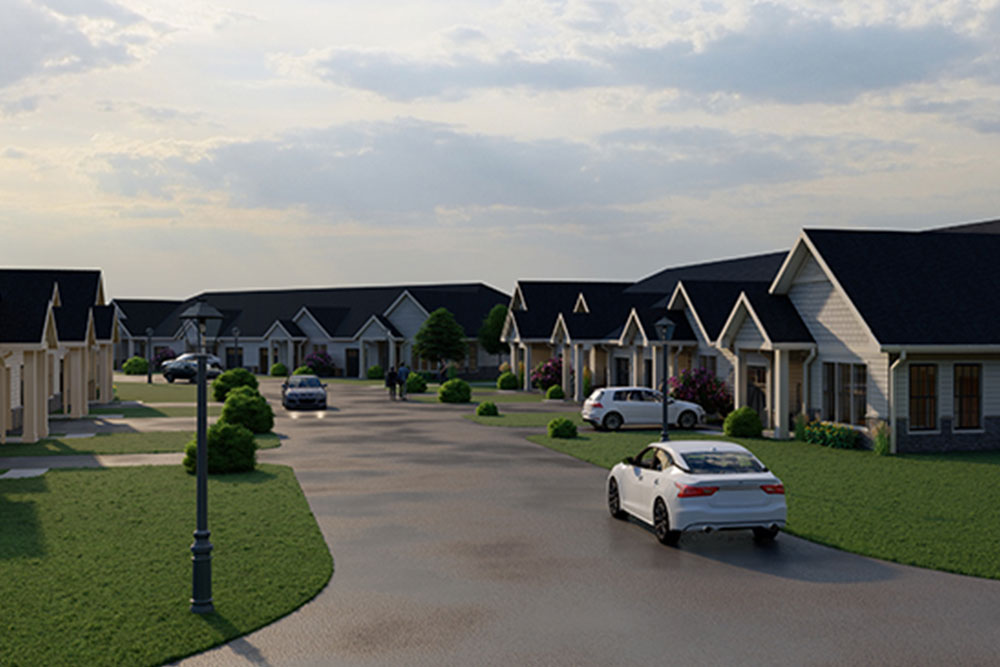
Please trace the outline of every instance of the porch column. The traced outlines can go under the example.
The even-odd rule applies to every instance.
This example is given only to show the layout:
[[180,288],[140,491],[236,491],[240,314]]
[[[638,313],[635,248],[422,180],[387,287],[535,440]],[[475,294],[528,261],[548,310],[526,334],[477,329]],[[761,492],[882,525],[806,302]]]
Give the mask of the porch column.
[[630,384],[634,386],[639,386],[641,383],[641,364],[642,358],[639,345],[633,344],[632,349],[631,362],[631,379]]
[[294,342],[290,339],[286,341],[287,366],[290,373],[295,369],[296,365],[294,350]]
[[531,366],[532,358],[530,345],[526,344],[524,346],[524,366],[523,389],[525,391],[531,391],[531,382],[530,378],[531,372]]
[[789,438],[790,405],[789,404],[790,394],[789,390],[790,378],[789,374],[791,355],[789,350],[776,350],[774,354],[774,374],[775,382],[774,387],[775,403],[774,438],[779,439]]
[[570,347],[564,342],[560,345],[559,352],[562,359],[562,365],[560,383],[565,395],[567,396],[571,395],[571,390],[569,378],[571,362],[571,356],[569,353]]
[[733,385],[734,409],[738,409],[746,404],[746,366],[745,359],[739,350],[735,350],[734,376]]
[[111,342],[101,345],[100,353],[99,388],[100,402],[107,403],[112,400],[113,392],[113,374],[112,370],[113,362],[113,345]]
[[135,349],[135,343],[133,338],[129,337],[127,343],[127,355],[126,360],[131,357],[135,356],[134,347]]
[[95,349],[86,348],[87,376],[86,384],[88,401],[95,401],[97,397],[97,377],[96,373],[97,361],[97,354]]
[[395,341],[391,337],[387,337],[387,344],[389,348],[389,366],[394,369],[397,365],[397,361],[396,346]]
[[67,380],[68,406],[70,416],[75,419],[83,418],[87,414],[86,389],[86,376],[84,368],[84,350],[80,348],[71,348],[68,355],[67,366]]
[[2,359],[0,359],[0,444],[6,444],[6,433],[10,424],[10,378],[8,370]]
[[667,349],[668,375],[668,379],[677,375],[677,356],[680,350],[671,345],[667,344]]
[[583,354],[583,347],[580,343],[573,346],[573,369],[574,367],[573,397],[574,401],[581,402],[584,400],[583,391],[583,377],[584,373]]
[[516,376],[518,371],[517,366],[517,347],[512,341],[509,345],[509,355],[511,369],[509,370]]
[[606,376],[605,377],[605,386],[614,386],[617,382],[617,378],[613,375],[614,367],[614,347],[607,349],[605,369]]
[[48,436],[47,386],[46,360],[47,352],[43,351],[25,351],[24,356],[24,368],[23,373],[24,385],[23,408],[23,443],[35,442]]
[[261,369],[262,374],[269,375],[270,371],[270,367],[273,365],[272,354],[271,342],[269,340],[264,342],[266,346],[265,363],[265,368]]
[[651,348],[651,389],[658,390],[662,379],[661,376],[662,355],[664,354],[664,346],[653,345]]
[[365,379],[367,376],[367,346],[365,341],[361,339],[359,346],[359,379]]

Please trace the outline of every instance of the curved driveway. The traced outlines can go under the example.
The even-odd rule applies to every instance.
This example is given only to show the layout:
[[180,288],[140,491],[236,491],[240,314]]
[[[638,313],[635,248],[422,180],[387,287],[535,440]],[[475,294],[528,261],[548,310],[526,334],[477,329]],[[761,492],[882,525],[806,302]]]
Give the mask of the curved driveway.
[[[676,664],[805,665],[1000,665],[1000,583],[902,566],[853,555],[783,535],[772,545],[759,546],[745,533],[685,536],[678,550],[664,547],[639,523],[612,520],[604,507],[604,470],[527,442],[523,430],[479,426],[459,417],[471,408],[389,402],[380,389],[331,384],[331,409],[322,420],[308,414],[292,420],[281,409],[275,430],[289,436],[280,449],[261,451],[261,460],[292,465],[334,556],[335,576],[317,598],[289,616],[234,642],[181,662],[185,665],[648,665]],[[213,567],[227,567],[219,549]],[[276,400],[274,383],[261,388]]]

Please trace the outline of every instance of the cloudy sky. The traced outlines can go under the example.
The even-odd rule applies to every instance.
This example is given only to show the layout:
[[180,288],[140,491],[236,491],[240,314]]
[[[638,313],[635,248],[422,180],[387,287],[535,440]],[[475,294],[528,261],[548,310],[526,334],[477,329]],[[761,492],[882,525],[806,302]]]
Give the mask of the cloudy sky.
[[183,297],[206,289],[482,281],[508,292],[518,278],[636,280],[667,266],[788,248],[802,227],[917,229],[1000,217],[1000,0],[800,0],[787,2],[527,0],[337,2],[333,0],[4,0],[0,12],[0,266],[101,267],[111,296]]

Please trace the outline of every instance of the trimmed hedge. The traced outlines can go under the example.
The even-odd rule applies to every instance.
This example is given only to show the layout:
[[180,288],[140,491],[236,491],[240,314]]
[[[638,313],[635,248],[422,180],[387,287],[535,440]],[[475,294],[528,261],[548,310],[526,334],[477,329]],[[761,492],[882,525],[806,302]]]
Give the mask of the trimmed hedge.
[[423,393],[427,391],[427,381],[424,375],[416,372],[411,372],[407,375],[406,384],[406,393],[411,394]]
[[[248,472],[254,470],[256,463],[256,443],[253,433],[245,427],[220,421],[210,427],[207,433],[207,465],[209,474]],[[189,474],[195,474],[197,466],[197,441],[195,437],[186,445],[183,466]]]
[[500,414],[496,404],[490,401],[486,401],[477,405],[476,412],[476,416],[497,416]]
[[308,366],[304,365],[298,367],[293,371],[293,375],[308,375],[315,374],[313,369]]
[[577,437],[577,427],[570,419],[560,417],[552,420],[548,423],[547,430],[549,438],[558,438],[569,439]]
[[148,361],[144,358],[137,356],[133,356],[123,363],[122,371],[127,375],[142,375],[148,373]]
[[366,373],[367,379],[373,380],[376,379],[384,379],[385,375],[384,369],[379,365],[376,364],[368,368]]
[[227,397],[220,416],[220,421],[245,427],[254,433],[266,433],[271,431],[274,425],[274,414],[272,409],[265,398],[254,389],[244,386],[232,389]]
[[288,375],[288,369],[286,365],[280,362],[277,362],[271,366],[269,373],[270,376],[275,377],[283,377]]
[[841,449],[853,449],[858,447],[860,442],[860,433],[849,426],[821,421],[809,422],[805,427],[805,442]]
[[468,382],[458,378],[454,378],[443,383],[438,392],[438,398],[440,402],[449,403],[468,403],[471,399],[471,388]]
[[723,430],[726,435],[732,437],[744,437],[753,438],[760,437],[762,432],[763,428],[760,418],[756,411],[748,406],[744,406],[730,413],[725,419],[723,425]]
[[553,385],[548,388],[545,395],[546,399],[552,400],[565,399],[565,393],[560,385]]
[[214,400],[220,402],[224,402],[231,390],[237,387],[248,387],[256,391],[258,388],[258,380],[252,373],[244,368],[236,368],[224,372],[217,377],[212,383],[211,387]]
[[519,388],[518,377],[508,371],[501,374],[498,378],[496,385],[499,390],[515,390]]

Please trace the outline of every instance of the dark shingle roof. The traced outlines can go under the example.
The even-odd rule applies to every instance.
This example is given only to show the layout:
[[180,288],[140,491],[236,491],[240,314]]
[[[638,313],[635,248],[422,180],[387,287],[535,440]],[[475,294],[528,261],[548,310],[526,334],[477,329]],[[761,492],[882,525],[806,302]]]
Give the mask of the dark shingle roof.
[[657,293],[669,297],[679,280],[752,281],[770,281],[777,272],[787,255],[787,251],[777,252],[684,266],[666,269],[641,280],[628,288],[627,293]]
[[173,313],[178,310],[184,302],[175,300],[121,299],[114,299],[113,303],[121,310],[120,326],[133,337],[145,337],[146,329],[150,327],[154,329],[154,335],[159,337],[173,335],[174,331],[167,332],[160,329],[161,324]]
[[1000,239],[1000,234],[924,232],[892,232],[825,230],[804,230],[807,235],[833,273],[880,343],[884,345],[1000,344]]
[[814,339],[802,320],[796,308],[787,296],[770,294],[768,283],[755,283],[747,286],[744,290],[752,308],[759,318],[767,336],[774,343],[813,343]]
[[722,281],[686,280],[681,281],[693,307],[706,331],[709,341],[716,341],[741,292],[745,290],[763,289],[765,293],[770,283],[753,281]]
[[54,286],[58,284],[61,305],[55,311],[59,339],[65,341],[84,341],[90,309],[96,304],[101,280],[101,272],[96,270],[34,269],[0,269],[0,342],[40,342],[43,330],[48,304],[53,294]]
[[94,316],[95,329],[96,339],[103,341],[108,341],[112,340],[113,334],[114,310],[113,306],[108,305],[106,306],[94,306],[93,310]]

